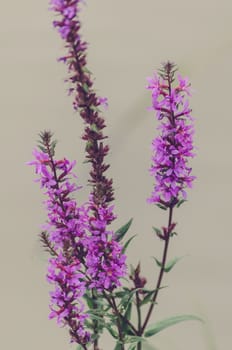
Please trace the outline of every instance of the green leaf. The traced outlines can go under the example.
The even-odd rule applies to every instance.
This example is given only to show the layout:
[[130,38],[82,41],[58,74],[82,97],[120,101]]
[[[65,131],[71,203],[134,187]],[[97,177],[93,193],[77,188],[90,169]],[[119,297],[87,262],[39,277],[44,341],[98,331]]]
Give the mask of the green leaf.
[[88,73],[88,74],[92,74],[92,73],[85,65],[83,68],[82,66],[82,71]]
[[123,247],[122,252],[124,254],[127,248],[136,235],[133,236],[129,239],[127,240]]
[[113,327],[109,324],[105,324],[105,327],[109,332],[113,338],[118,339],[117,331],[113,329]]
[[82,350],[83,349],[81,345],[78,345],[76,349],[77,350]]
[[159,208],[163,210],[167,210],[167,207],[164,206],[160,204],[156,204]]
[[91,107],[89,108],[95,112],[101,112],[101,110],[96,106],[89,106]]
[[161,230],[155,227],[152,227],[157,236],[160,237],[163,235]]
[[89,92],[89,88],[87,84],[85,82],[82,86],[85,92],[88,93]]
[[203,322],[203,321],[200,317],[192,315],[178,315],[180,316],[175,316],[158,322],[148,327],[144,334],[145,337],[150,337],[156,334],[169,327],[181,322],[186,321],[193,320],[197,320]]
[[98,129],[96,124],[94,122],[92,125],[91,123],[90,130],[95,132],[98,133],[99,131],[99,129]]
[[122,346],[121,342],[117,342],[115,347],[114,350],[121,350],[122,348]]
[[144,298],[140,303],[140,306],[142,306],[146,304],[151,301],[152,298],[154,294],[155,290],[148,292],[146,296]]
[[129,336],[131,337],[127,337],[127,339],[125,341],[126,344],[131,343],[135,343],[147,341],[142,337],[138,336]]
[[[157,289],[151,290],[149,290],[143,289],[146,294],[147,292],[147,294],[141,302],[140,305],[142,306],[146,304],[151,301],[152,298],[154,294]],[[162,287],[158,288],[159,290],[162,289],[167,288],[167,286],[160,286]]]
[[162,264],[157,258],[153,257],[153,258],[156,262],[158,266],[158,267],[162,267]]
[[90,315],[90,318],[98,321],[101,323],[104,323],[104,319],[100,316],[98,316],[90,312],[87,313]]
[[188,200],[182,199],[179,201],[178,202],[176,205],[178,209],[183,203],[187,201]]
[[128,349],[129,350],[136,350],[136,345],[132,344],[131,344]]
[[[183,258],[183,256],[181,257],[176,257],[171,260],[167,263],[166,264],[164,270],[165,272],[169,272],[175,265],[179,260]],[[160,268],[162,267],[162,263],[157,259],[154,257],[153,257],[157,264]]]
[[94,309],[94,303],[92,298],[86,293],[85,292],[84,299],[86,300],[87,304],[90,309]]
[[116,238],[115,236],[116,241],[119,241],[117,242],[121,241],[129,229],[132,223],[133,219],[131,218],[127,223],[118,229],[115,233]]
[[176,257],[169,261],[165,266],[164,270],[165,272],[169,272],[175,265],[179,260],[183,258],[183,256],[181,257]]
[[139,288],[131,290],[128,289],[128,290],[124,297],[122,298],[120,303],[119,306],[124,306],[122,307],[127,308],[129,304],[131,301],[131,300],[136,292],[137,291],[141,289]]
[[130,304],[129,302],[125,312],[124,317],[128,320],[132,319],[131,318],[132,306],[132,302],[130,302]]

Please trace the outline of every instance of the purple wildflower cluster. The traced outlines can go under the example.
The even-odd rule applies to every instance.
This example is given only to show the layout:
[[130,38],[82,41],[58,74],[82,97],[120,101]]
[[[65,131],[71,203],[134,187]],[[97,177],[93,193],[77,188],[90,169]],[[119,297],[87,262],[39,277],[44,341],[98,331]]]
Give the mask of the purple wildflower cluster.
[[38,174],[41,187],[45,189],[45,194],[49,197],[45,202],[48,215],[48,221],[46,225],[46,232],[41,233],[41,240],[53,257],[49,261],[47,280],[55,286],[55,290],[51,292],[50,318],[57,318],[58,325],[68,325],[70,328],[71,341],[83,344],[87,343],[90,338],[90,334],[84,330],[84,321],[87,316],[84,312],[84,306],[81,299],[85,291],[85,284],[84,275],[81,271],[83,263],[85,225],[84,220],[86,214],[84,208],[79,208],[75,200],[71,198],[71,194],[79,189],[74,183],[70,182],[69,176],[76,177],[72,172],[75,162],[70,163],[67,159],[57,160],[54,159],[54,151],[55,143],[51,143],[51,133],[45,132],[41,134],[42,142],[41,151],[35,149],[34,154],[35,160],[28,163],[35,166],[36,173]]
[[187,98],[190,94],[190,85],[187,80],[178,75],[178,84],[174,87],[175,74],[174,65],[169,62],[164,65],[163,71],[159,75],[155,73],[153,78],[148,78],[149,84],[146,88],[152,90],[152,109],[156,111],[157,119],[162,122],[158,127],[160,135],[154,139],[152,145],[154,154],[152,158],[153,163],[150,170],[152,176],[154,176],[156,184],[148,202],[169,206],[177,204],[179,200],[186,199],[185,187],[191,187],[195,177],[191,175],[191,169],[188,165],[188,161],[189,157],[194,157],[193,148],[193,135],[194,131],[189,103]]
[[121,285],[119,279],[125,275],[125,256],[122,252],[122,247],[115,239],[114,232],[106,228],[115,218],[113,211],[113,206],[105,207],[95,204],[91,195],[87,204],[80,207],[71,195],[80,188],[69,179],[77,177],[72,173],[75,162],[70,162],[66,159],[54,160],[54,153],[55,143],[51,141],[51,134],[45,131],[41,135],[42,143],[41,150],[34,149],[35,160],[28,163],[35,166],[36,173],[40,176],[38,180],[48,197],[45,202],[48,215],[48,223],[43,227],[47,230],[41,234],[41,239],[47,250],[51,253],[52,257],[49,261],[47,280],[56,287],[51,293],[50,318],[57,318],[58,325],[68,325],[70,329],[71,340],[81,344],[86,344],[90,339],[90,334],[85,330],[84,325],[87,316],[84,312],[83,296],[87,290],[110,291]]
[[120,285],[119,278],[125,275],[125,255],[122,254],[122,247],[114,238],[114,233],[108,229],[108,225],[116,218],[113,212],[113,207],[109,204],[114,200],[113,182],[104,175],[109,166],[103,162],[109,151],[109,146],[104,144],[103,141],[107,137],[103,135],[103,130],[105,126],[104,118],[100,115],[100,106],[107,108],[108,104],[107,99],[102,97],[97,96],[93,88],[93,84],[90,71],[86,68],[86,51],[87,47],[86,43],[82,40],[80,32],[81,25],[77,15],[80,10],[80,0],[51,0],[51,9],[57,13],[59,19],[53,22],[55,28],[57,28],[62,38],[65,42],[65,46],[67,50],[67,55],[59,59],[67,65],[70,76],[68,80],[71,85],[69,92],[74,94],[74,109],[79,111],[80,115],[84,121],[86,126],[83,138],[86,142],[86,156],[87,160],[91,165],[89,182],[92,186],[92,191],[87,205],[88,209],[88,229],[89,237],[87,249],[86,264],[88,267],[87,273],[91,278],[90,288],[104,289],[111,290]]
[[111,291],[115,288],[121,285],[120,278],[124,276],[126,272],[126,267],[125,263],[126,257],[122,252],[122,247],[115,239],[114,232],[106,228],[115,217],[113,213],[113,206],[107,207],[97,207],[91,199],[89,203],[90,212],[96,214],[89,216],[89,231],[91,235],[89,242],[88,252],[86,258],[86,263],[88,267],[87,271],[91,278],[90,288],[95,288],[100,291],[106,290]]

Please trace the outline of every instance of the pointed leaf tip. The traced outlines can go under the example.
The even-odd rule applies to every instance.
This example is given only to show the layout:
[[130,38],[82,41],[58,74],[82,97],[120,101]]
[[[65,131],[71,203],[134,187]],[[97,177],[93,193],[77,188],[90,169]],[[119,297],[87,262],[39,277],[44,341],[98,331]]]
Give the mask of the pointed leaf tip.
[[169,272],[176,264],[179,260],[183,258],[183,256],[181,257],[176,257],[169,261],[165,266],[164,270],[165,272]]
[[133,219],[132,217],[127,223],[118,229],[115,233],[116,242],[117,240],[118,242],[121,241],[129,229],[132,223]]
[[144,334],[145,337],[150,337],[156,334],[169,327],[181,322],[186,321],[194,320],[204,322],[200,317],[193,315],[178,315],[180,316],[176,316],[165,319],[154,324],[148,327],[145,333]]

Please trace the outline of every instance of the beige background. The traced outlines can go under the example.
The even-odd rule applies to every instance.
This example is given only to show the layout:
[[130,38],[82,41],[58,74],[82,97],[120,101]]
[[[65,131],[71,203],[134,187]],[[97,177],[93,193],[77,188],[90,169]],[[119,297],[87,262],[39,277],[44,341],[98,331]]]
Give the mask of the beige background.
[[[206,327],[194,322],[179,325],[162,333],[153,339],[153,344],[160,350],[222,350],[231,348],[232,287],[231,282],[231,230],[232,165],[231,146],[232,111],[231,106],[232,76],[231,1],[187,0],[166,1],[144,0],[100,0],[88,2],[81,15],[84,23],[83,33],[90,44],[89,53],[89,67],[94,73],[99,94],[109,98],[110,108],[106,115],[111,148],[109,160],[116,191],[116,211],[119,217],[115,227],[119,226],[131,217],[135,218],[131,234],[138,233],[138,238],[131,247],[129,261],[134,262],[141,258],[142,267],[151,280],[155,273],[151,256],[161,254],[161,243],[153,236],[151,225],[161,226],[167,220],[164,214],[145,203],[153,185],[147,169],[150,165],[150,144],[155,132],[156,122],[151,112],[145,110],[150,104],[149,93],[144,89],[146,78],[166,59],[174,60],[178,65],[182,74],[189,76],[195,91],[191,103],[196,121],[196,144],[198,148],[198,157],[193,161],[194,173],[198,178],[193,191],[189,192],[189,202],[175,213],[179,235],[172,241],[169,257],[177,255],[187,255],[166,278],[164,284],[170,285],[160,296],[155,320],[180,313],[190,313],[202,315],[207,321]],[[66,330],[58,329],[55,322],[48,321],[48,286],[45,280],[46,266],[46,256],[40,247],[37,234],[45,218],[40,190],[33,182],[33,170],[25,166],[25,162],[31,159],[31,151],[36,142],[39,131],[48,128],[52,129],[59,141],[58,154],[78,159],[80,183],[86,184],[87,169],[83,164],[83,144],[80,139],[83,127],[78,117],[73,112],[63,81],[66,75],[65,66],[56,62],[56,58],[64,53],[63,46],[51,24],[53,18],[46,0],[2,1],[0,18],[1,70],[1,180],[0,305],[0,349],[13,350],[70,349]],[[104,344],[104,350],[113,349],[107,336]],[[80,196],[80,202],[87,198],[84,192]]]

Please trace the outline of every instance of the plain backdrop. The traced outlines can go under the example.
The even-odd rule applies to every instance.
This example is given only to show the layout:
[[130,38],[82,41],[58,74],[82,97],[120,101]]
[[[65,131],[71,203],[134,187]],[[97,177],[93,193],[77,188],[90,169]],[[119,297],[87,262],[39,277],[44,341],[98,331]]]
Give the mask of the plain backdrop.
[[[160,257],[163,244],[153,235],[152,226],[161,226],[167,222],[166,214],[157,208],[147,204],[146,199],[152,190],[153,182],[148,171],[151,161],[151,140],[156,134],[157,123],[152,112],[146,109],[151,104],[149,92],[145,90],[146,78],[167,59],[176,62],[182,75],[189,77],[194,91],[191,104],[196,122],[196,135],[197,157],[192,161],[193,172],[197,177],[193,190],[188,192],[188,202],[175,212],[178,235],[171,242],[169,257],[186,255],[166,277],[163,283],[170,287],[160,292],[159,303],[152,321],[179,314],[190,313],[204,317],[207,323],[189,322],[180,324],[157,335],[151,342],[158,350],[219,350],[230,349],[232,338],[231,330],[232,318],[231,250],[232,238],[231,212],[232,184],[232,112],[231,108],[232,54],[231,23],[232,3],[228,0],[215,1],[203,0],[188,1],[130,0],[106,0],[86,1],[81,14],[83,26],[82,34],[89,43],[88,59],[89,67],[96,79],[95,86],[100,96],[107,96],[109,100],[109,109],[105,114],[111,150],[108,160],[111,164],[109,175],[113,177],[116,195],[115,210],[118,216],[113,228],[119,227],[133,216],[134,220],[130,233],[138,235],[129,252],[129,263],[141,262],[143,274],[147,276],[152,283],[158,274],[151,256]],[[52,350],[75,349],[69,342],[67,330],[58,328],[54,321],[48,321],[49,286],[45,280],[47,257],[40,246],[38,234],[46,216],[42,203],[43,197],[38,185],[34,183],[33,169],[24,164],[33,158],[31,154],[41,130],[51,129],[59,143],[57,149],[58,156],[77,160],[77,172],[80,184],[86,185],[89,170],[84,163],[84,145],[81,139],[83,128],[80,118],[72,109],[72,98],[67,96],[67,87],[63,82],[67,75],[66,67],[55,60],[65,52],[60,38],[52,26],[53,14],[48,10],[49,4],[45,1],[22,0],[18,1],[2,1],[0,19],[1,135],[0,140],[1,172],[0,299],[0,348],[6,350]],[[102,346],[104,350],[113,349],[110,338],[106,334]],[[81,204],[87,197],[87,190],[83,190],[77,198]]]

